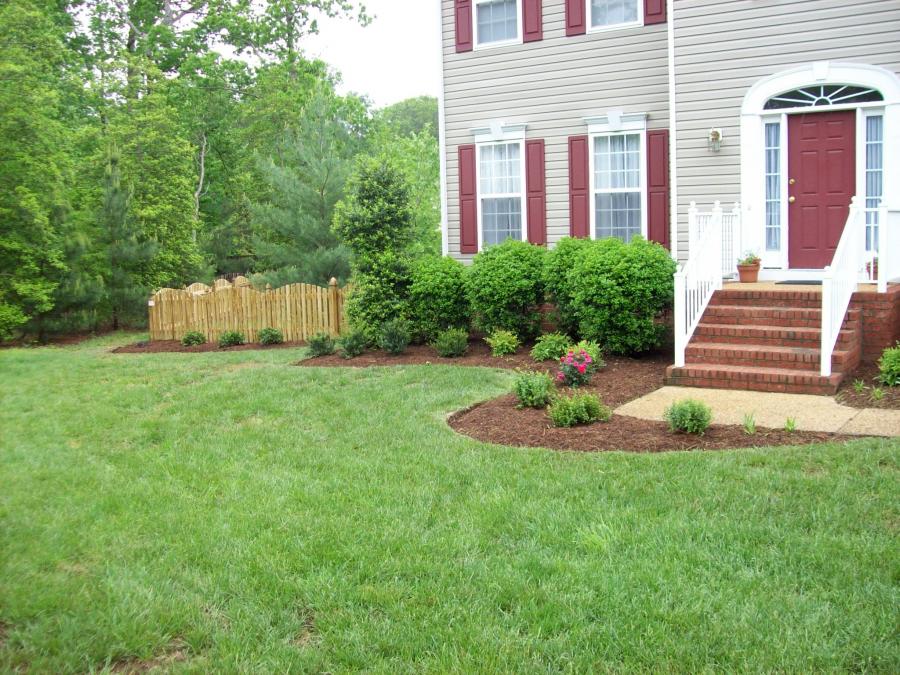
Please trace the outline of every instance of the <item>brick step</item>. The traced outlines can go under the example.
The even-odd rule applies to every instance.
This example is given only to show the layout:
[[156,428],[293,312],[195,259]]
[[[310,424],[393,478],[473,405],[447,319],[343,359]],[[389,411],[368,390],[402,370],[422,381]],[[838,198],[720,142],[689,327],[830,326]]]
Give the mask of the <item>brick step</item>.
[[674,386],[748,390],[825,395],[834,395],[843,379],[843,373],[834,373],[829,377],[822,377],[817,370],[799,370],[765,367],[754,367],[730,365],[687,365],[683,367],[670,366],[667,370],[666,384]]
[[780,327],[797,327],[820,328],[821,324],[821,309],[809,308],[791,308],[760,306],[709,305],[703,317],[703,321],[707,323],[728,324],[763,324]]
[[[821,349],[764,345],[743,345],[712,343],[692,343],[686,349],[686,363],[698,365],[724,365],[754,367],[768,367],[788,370],[819,371]],[[835,371],[844,371],[846,364],[856,367],[859,357],[859,348],[855,350],[836,350],[833,355],[832,366]]]
[[727,289],[716,291],[709,304],[718,305],[753,306],[821,308],[822,302],[822,293],[817,291],[783,291],[731,290]]
[[[785,327],[749,324],[722,324],[701,322],[695,331],[692,343],[721,343],[784,346],[812,348],[819,348],[821,340],[821,329],[805,327]],[[859,340],[858,332],[851,330],[842,330],[838,338],[837,346],[854,346]]]

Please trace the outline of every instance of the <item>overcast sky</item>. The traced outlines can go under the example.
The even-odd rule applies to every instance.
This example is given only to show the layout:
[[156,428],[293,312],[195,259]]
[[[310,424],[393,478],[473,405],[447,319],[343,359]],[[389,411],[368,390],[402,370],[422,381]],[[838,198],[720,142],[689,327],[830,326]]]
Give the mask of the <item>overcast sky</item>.
[[440,88],[440,59],[438,31],[439,2],[435,0],[364,0],[368,13],[375,16],[374,22],[364,28],[348,20],[325,20],[321,22],[320,34],[306,38],[305,49],[307,57],[320,57],[343,75],[342,94],[351,91],[368,96],[376,106],[381,107],[408,98],[421,95],[437,96]]

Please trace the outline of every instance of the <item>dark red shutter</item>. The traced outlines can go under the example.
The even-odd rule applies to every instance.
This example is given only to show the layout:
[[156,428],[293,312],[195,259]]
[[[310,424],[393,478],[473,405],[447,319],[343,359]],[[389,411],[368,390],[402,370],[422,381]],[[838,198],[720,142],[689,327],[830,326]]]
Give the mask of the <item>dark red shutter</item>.
[[589,155],[589,141],[588,136],[574,136],[569,138],[569,196],[570,218],[570,234],[574,237],[590,237],[590,210]]
[[531,42],[543,40],[542,0],[523,0],[522,4],[523,18],[523,42]]
[[648,239],[660,243],[668,249],[670,245],[670,193],[669,140],[669,132],[665,129],[647,131],[648,203]]
[[476,145],[464,145],[458,147],[459,171],[460,231],[460,253],[477,253],[478,249],[477,202],[476,167]]
[[456,52],[467,52],[473,50],[473,33],[472,10],[471,0],[455,0],[455,28]]
[[666,0],[644,0],[644,25],[666,23]]
[[529,140],[525,142],[526,164],[526,192],[528,241],[533,244],[542,245],[547,244],[546,229],[546,185],[545,162],[545,145],[544,140]]
[[585,0],[565,0],[566,12],[566,35],[569,36],[585,34],[587,29],[586,10],[586,4]]

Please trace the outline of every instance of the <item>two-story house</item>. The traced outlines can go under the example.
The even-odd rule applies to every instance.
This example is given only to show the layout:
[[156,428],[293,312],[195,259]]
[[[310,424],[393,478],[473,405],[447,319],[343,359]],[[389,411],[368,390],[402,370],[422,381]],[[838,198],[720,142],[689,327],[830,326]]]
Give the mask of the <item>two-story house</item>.
[[638,234],[667,246],[678,260],[687,263],[702,234],[696,210],[711,212],[718,201],[729,216],[721,263],[727,275],[742,251],[753,250],[762,257],[762,280],[822,282],[834,257],[856,194],[871,262],[877,253],[882,200],[900,197],[900,0],[441,0],[443,70],[441,106],[443,233],[444,252],[465,261],[484,247],[511,237],[551,246],[563,236],[630,238]]

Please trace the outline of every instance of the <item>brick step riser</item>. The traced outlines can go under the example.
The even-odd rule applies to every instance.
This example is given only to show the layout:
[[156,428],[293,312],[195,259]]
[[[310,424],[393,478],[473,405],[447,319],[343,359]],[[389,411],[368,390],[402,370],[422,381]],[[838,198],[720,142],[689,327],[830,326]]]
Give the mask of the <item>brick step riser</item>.
[[750,298],[714,295],[710,302],[710,306],[721,306],[726,305],[753,307],[765,306],[768,307],[776,307],[786,309],[821,309],[822,305],[821,298],[809,300],[803,300],[787,299],[764,297],[766,298]]
[[[807,373],[818,372],[820,363],[818,359],[812,360],[783,360],[761,357],[757,358],[751,357],[733,357],[698,355],[688,353],[684,359],[689,366],[703,366],[714,367],[718,365],[728,366],[773,368],[795,370]],[[833,372],[845,372],[846,358],[833,358],[832,368]]]
[[[777,337],[763,336],[752,333],[737,335],[711,331],[704,331],[702,324],[695,333],[691,341],[691,345],[725,344],[747,346],[780,346],[800,348],[818,349],[822,343],[820,337]],[[836,347],[843,350],[856,346],[861,342],[857,335],[850,333],[840,335]]]
[[745,390],[784,393],[790,393],[820,395],[835,395],[837,387],[830,384],[820,385],[789,383],[775,383],[713,378],[700,378],[674,376],[667,378],[666,385],[675,386],[737,390]]

